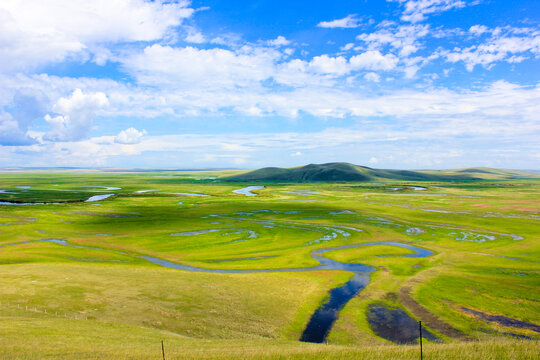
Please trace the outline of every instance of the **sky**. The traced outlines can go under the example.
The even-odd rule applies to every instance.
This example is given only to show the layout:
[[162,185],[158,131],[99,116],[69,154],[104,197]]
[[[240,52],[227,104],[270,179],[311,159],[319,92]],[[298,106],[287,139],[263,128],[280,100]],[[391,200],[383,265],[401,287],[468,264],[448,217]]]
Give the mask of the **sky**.
[[540,169],[540,2],[536,0],[286,0],[0,0],[0,167],[219,168],[284,167],[340,161],[377,168],[412,169],[443,169],[481,166],[518,169]]

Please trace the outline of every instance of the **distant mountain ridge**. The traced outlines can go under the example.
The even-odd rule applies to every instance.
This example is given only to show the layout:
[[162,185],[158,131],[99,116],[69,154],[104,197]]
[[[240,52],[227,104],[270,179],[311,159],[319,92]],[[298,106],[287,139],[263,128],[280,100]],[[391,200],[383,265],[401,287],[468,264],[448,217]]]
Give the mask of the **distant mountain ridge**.
[[515,178],[538,177],[538,174],[521,171],[484,168],[473,168],[449,170],[424,170],[420,171],[377,169],[341,162],[321,164],[311,164],[303,166],[290,168],[267,167],[252,171],[220,178],[220,180],[230,181],[273,182],[354,182],[384,180],[429,181],[453,181]]

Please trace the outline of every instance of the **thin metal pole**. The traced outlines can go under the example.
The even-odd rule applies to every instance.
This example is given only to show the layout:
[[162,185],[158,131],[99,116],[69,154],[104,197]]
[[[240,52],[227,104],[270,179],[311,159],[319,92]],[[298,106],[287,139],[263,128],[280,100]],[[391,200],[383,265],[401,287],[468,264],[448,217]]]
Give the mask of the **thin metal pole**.
[[163,359],[164,360],[165,360],[165,356],[164,347],[163,340],[161,340],[162,353]]
[[423,353],[422,336],[422,323],[423,322],[419,321],[419,328],[420,350],[420,355],[421,355],[420,359],[423,360]]

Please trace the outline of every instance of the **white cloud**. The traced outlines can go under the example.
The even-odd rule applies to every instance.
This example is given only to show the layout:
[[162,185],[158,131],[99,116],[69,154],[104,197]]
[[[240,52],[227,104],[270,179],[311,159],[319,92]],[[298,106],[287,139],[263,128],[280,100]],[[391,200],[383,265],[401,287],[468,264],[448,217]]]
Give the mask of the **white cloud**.
[[[5,166],[20,163],[30,166],[50,165],[81,166],[113,165],[126,167],[135,166],[151,158],[153,166],[170,164],[166,156],[156,158],[154,154],[168,154],[176,159],[173,163],[188,166],[198,166],[194,159],[205,159],[209,166],[223,167],[234,166],[236,159],[244,160],[246,164],[264,166],[271,154],[286,162],[290,154],[308,149],[318,149],[318,153],[310,150],[311,157],[334,161],[318,155],[334,153],[350,157],[351,161],[360,158],[369,159],[373,154],[358,154],[351,151],[350,146],[369,149],[376,145],[380,152],[378,166],[387,166],[385,150],[391,155],[393,149],[378,144],[396,142],[396,152],[414,143],[414,151],[399,153],[394,164],[398,167],[415,166],[443,158],[453,147],[438,152],[428,146],[425,150],[430,156],[417,158],[413,165],[411,158],[420,154],[419,142],[437,140],[438,145],[458,146],[455,141],[475,142],[468,149],[477,148],[475,144],[519,144],[535,150],[540,129],[540,86],[524,87],[502,81],[496,82],[474,91],[454,91],[434,88],[422,89],[382,90],[376,93],[331,86],[313,86],[280,93],[268,93],[241,89],[233,96],[226,90],[216,96],[209,96],[207,91],[189,91],[190,97],[176,96],[176,92],[165,89],[129,87],[107,80],[62,78],[41,76],[26,77],[20,76],[14,78],[0,77],[0,84],[36,89],[50,89],[48,96],[56,100],[58,91],[70,94],[69,89],[78,84],[83,96],[98,93],[106,93],[110,105],[100,110],[100,115],[158,116],[165,115],[172,121],[180,121],[176,116],[187,110],[197,111],[201,114],[222,114],[221,108],[238,109],[256,106],[264,110],[263,116],[289,116],[301,112],[329,118],[350,116],[359,119],[358,128],[330,129],[318,132],[296,133],[236,134],[145,136],[144,141],[129,145],[119,144],[113,136],[57,143],[49,142],[24,146],[18,150],[13,146],[0,147],[0,158]],[[223,155],[225,151],[243,153],[249,148],[251,157],[242,157],[233,153],[225,157],[204,157],[204,153]],[[17,124],[11,122],[10,116],[0,117],[4,129],[16,129]],[[61,102],[76,103],[71,99],[74,95],[64,96],[64,101],[57,101],[56,110]],[[44,134],[28,132],[29,137],[40,139]],[[76,106],[65,105],[64,110],[73,112]],[[131,165],[118,159],[133,159]]]
[[347,44],[340,48],[340,50],[345,51],[347,51],[353,48],[354,47],[354,43],[347,43]]
[[273,46],[286,46],[290,44],[291,42],[291,41],[286,39],[285,37],[280,35],[275,39],[267,41],[268,45]]
[[92,128],[94,117],[99,110],[108,105],[108,100],[105,94],[100,92],[85,94],[79,89],[76,89],[69,98],[61,97],[53,107],[53,112],[59,115],[53,116],[49,114],[45,115],[45,121],[50,125],[51,130],[44,135],[43,139],[49,141],[65,141],[80,140],[88,137]]
[[[123,59],[124,68],[142,85],[158,86],[162,88],[174,88],[177,96],[183,96],[178,91],[189,91],[188,97],[193,97],[193,93],[198,89],[211,92],[215,96],[222,96],[215,93],[228,89],[234,89],[237,95],[240,88],[250,90],[251,93],[271,90],[264,87],[263,82],[270,79],[274,82],[296,87],[304,87],[325,84],[329,86],[334,84],[338,77],[357,71],[368,70],[389,71],[395,69],[398,62],[397,57],[391,54],[383,54],[377,50],[370,50],[347,59],[344,55],[335,57],[324,54],[314,57],[309,61],[297,59],[286,61],[286,52],[275,48],[260,46],[244,46],[234,50],[217,48],[207,49],[200,49],[193,47],[174,47],[155,44],[145,48],[144,51],[131,53]],[[253,105],[249,108],[243,107],[242,111],[247,114],[259,115],[265,112],[264,108]],[[227,94],[229,102],[235,94]]]
[[511,63],[520,62],[528,58],[540,56],[540,32],[527,30],[523,31],[519,31],[520,29],[513,28],[507,29],[505,33],[499,28],[492,30],[485,28],[481,32],[491,32],[492,36],[484,43],[479,45],[474,45],[464,48],[455,48],[452,50],[444,50],[439,53],[445,57],[447,61],[452,63],[461,62],[465,64],[467,70],[472,71],[476,65],[481,65],[488,69],[493,63],[504,61]]
[[410,79],[414,78],[419,70],[420,70],[419,66],[415,65],[408,65],[410,66],[406,66],[404,70],[405,78]]
[[2,0],[0,4],[0,68],[4,71],[12,69],[22,69],[52,62],[58,62],[70,57],[84,58],[84,52],[92,51],[93,46],[103,43],[147,41],[158,40],[165,36],[171,27],[180,25],[183,18],[190,17],[194,10],[188,7],[189,1],[168,1],[120,0],[50,0],[46,1],[36,0]]
[[486,26],[482,25],[474,25],[469,28],[469,32],[474,35],[479,36],[489,31],[489,30]]
[[439,13],[453,9],[457,9],[462,8],[468,5],[475,5],[479,1],[453,0],[394,0],[404,5],[404,9],[401,18],[402,20],[412,22],[414,23],[425,20],[427,14]]
[[173,86],[178,89],[211,88],[232,88],[236,86],[244,86],[267,79],[271,75],[275,60],[281,57],[281,53],[269,48],[257,48],[245,46],[235,51],[220,48],[202,49],[191,47],[177,48],[155,44],[145,48],[142,53],[135,53],[124,59],[124,65],[127,71],[133,74],[141,84],[148,84],[164,86]]
[[114,59],[114,56],[112,52],[108,49],[102,46],[96,46],[92,48],[92,51],[93,55],[92,62],[93,62],[100,66],[104,66],[107,62],[108,61]]
[[225,142],[220,144],[219,143],[220,148],[224,151],[231,152],[241,152],[252,151],[252,149],[248,146],[242,145],[237,143]]
[[29,145],[37,141],[28,134],[29,129],[37,119],[42,118],[46,111],[48,104],[48,100],[45,94],[41,91],[28,87],[23,87],[16,90],[13,95],[11,103],[9,103],[11,113],[0,110],[0,145]]
[[124,144],[137,144],[141,142],[143,136],[144,136],[148,133],[144,130],[140,131],[132,127],[129,128],[122,131],[115,137],[114,141],[115,143]]
[[288,47],[290,48],[286,48],[282,51],[288,56],[292,56],[292,54],[296,51],[294,50],[296,49],[292,48]]
[[390,71],[396,68],[398,61],[397,57],[391,54],[382,55],[378,50],[369,51],[353,56],[348,59],[343,56],[339,56],[333,57],[326,54],[313,57],[311,61],[307,61],[295,59],[277,66],[272,74],[273,77],[277,82],[289,85],[303,87],[307,85],[314,86],[320,85],[331,86],[335,84],[337,78],[357,71],[370,70]]
[[347,73],[350,71],[348,62],[345,58],[341,56],[335,57],[331,57],[325,54],[320,56],[315,56],[309,64],[309,68],[313,71],[317,73],[330,74],[337,74],[342,75]]
[[6,112],[0,111],[0,145],[5,146],[14,146],[29,145],[37,142],[27,134],[27,128],[21,126],[21,124],[14,119],[13,119],[12,115]]
[[371,33],[364,33],[357,36],[357,39],[365,42],[370,50],[383,49],[387,46],[389,46],[399,51],[400,56],[406,57],[418,51],[423,46],[418,40],[429,35],[429,25],[401,25],[397,26],[393,24],[389,24],[381,29]]
[[356,18],[356,15],[352,14],[340,19],[338,19],[330,21],[323,21],[317,24],[318,27],[327,28],[356,28],[360,26],[360,19]]
[[291,157],[298,157],[303,155],[303,153],[299,151],[297,151],[295,152],[290,154]]
[[353,69],[381,70],[391,70],[395,68],[398,62],[398,58],[391,54],[383,55],[377,50],[371,50],[355,56],[351,57],[349,61]]
[[380,77],[377,73],[371,72],[370,72],[366,74],[365,73],[364,77],[367,81],[378,82],[380,81]]
[[[448,63],[463,64],[472,72],[477,64],[489,69],[500,61],[515,64],[528,60],[529,64],[540,59],[540,32],[535,28],[503,26],[492,28],[479,24],[463,30],[419,24],[426,16],[474,4],[478,1],[440,0],[398,0],[405,24],[385,20],[375,26],[375,31],[358,35],[356,40],[341,47],[342,52],[322,54],[308,44],[293,43],[283,35],[249,43],[239,34],[205,34],[192,22],[185,26],[181,20],[194,14],[188,1],[108,0],[85,1],[81,0],[2,0],[0,4],[0,143],[21,152],[33,151],[44,156],[46,150],[66,162],[84,158],[89,162],[136,153],[185,149],[184,144],[158,143],[169,139],[147,136],[144,131],[130,128],[106,139],[107,145],[89,137],[95,125],[102,133],[110,131],[109,122],[120,116],[176,121],[182,121],[182,117],[198,117],[209,124],[238,115],[272,121],[277,117],[298,118],[293,121],[305,121],[305,115],[325,118],[328,122],[338,118],[382,123],[391,117],[393,124],[404,124],[411,132],[395,131],[386,133],[379,131],[340,135],[338,131],[324,134],[342,139],[367,141],[366,134],[384,140],[423,136],[454,136],[486,133],[500,138],[512,134],[526,134],[528,129],[537,130],[540,110],[539,86],[521,86],[502,81],[467,90],[449,90],[437,75],[448,74],[449,69],[440,69],[440,74],[421,73],[426,65],[439,57]],[[56,71],[77,69],[76,62],[91,61],[101,66],[114,60],[115,80],[50,76],[44,73],[28,75],[30,70],[66,60]],[[204,150],[205,154],[253,151],[261,144],[256,140],[237,137],[230,140],[216,136],[211,139],[193,136],[214,150]],[[287,136],[272,133],[268,138],[291,145],[278,156],[288,159],[310,145],[300,133]],[[360,28],[362,16],[350,15],[345,18],[318,23],[320,28]],[[243,158],[230,154],[213,160],[230,162]],[[173,141],[185,141],[198,150],[200,145],[178,136]],[[180,47],[182,40],[203,46]],[[42,132],[43,118],[51,126],[50,131]],[[400,76],[413,80],[389,81]],[[381,162],[388,157],[376,155]],[[10,158],[3,152],[0,159]],[[458,44],[456,48],[440,49]]]
[[259,116],[269,117],[273,116],[296,117],[302,113],[330,118],[355,117],[375,117],[394,116],[398,118],[410,116],[418,120],[457,117],[466,118],[471,115],[488,121],[492,115],[508,117],[509,121],[519,122],[528,121],[540,121],[540,86],[524,87],[502,81],[494,83],[486,84],[483,88],[472,91],[453,91],[441,88],[381,90],[376,94],[353,83],[350,87],[343,83],[336,86],[335,82],[310,83],[309,86],[302,85],[282,91],[270,91],[264,87],[236,88],[233,93],[227,88],[195,88],[182,91],[177,88],[136,87],[120,84],[110,80],[78,79],[38,76],[0,77],[0,82],[4,87],[0,101],[12,98],[12,94],[19,88],[31,88],[45,92],[53,99],[68,97],[74,88],[80,88],[86,94],[100,92],[107,94],[109,105],[100,110],[100,115],[109,117],[118,116],[130,116],[152,118],[165,115],[172,120],[178,121],[183,116],[201,116],[230,114],[238,114],[246,109],[255,108],[262,110]]
[[[356,162],[358,158],[368,159],[376,157],[378,166],[386,166],[388,159],[392,159],[394,166],[401,168],[438,164],[441,159],[456,158],[457,163],[464,161],[474,162],[500,159],[500,153],[491,154],[485,149],[479,150],[477,143],[489,149],[506,149],[515,151],[517,147],[527,147],[531,157],[540,150],[537,139],[540,132],[540,123],[537,118],[524,118],[499,111],[506,106],[511,107],[522,93],[509,96],[512,92],[524,90],[506,83],[493,84],[489,94],[463,94],[461,99],[455,98],[453,93],[440,94],[441,99],[446,94],[449,108],[456,101],[469,97],[472,103],[481,103],[493,97],[498,104],[510,98],[509,102],[499,109],[493,108],[493,115],[486,111],[473,111],[471,104],[466,104],[463,114],[451,114],[447,111],[437,115],[403,115],[399,123],[382,121],[362,124],[354,128],[328,128],[321,131],[306,133],[276,133],[242,134],[234,133],[205,135],[195,134],[147,136],[144,141],[128,146],[114,142],[113,135],[72,142],[36,144],[24,147],[24,152],[18,152],[10,147],[0,147],[0,159],[11,158],[11,164],[24,163],[28,166],[37,166],[40,161],[68,166],[101,166],[115,164],[122,167],[129,167],[128,158],[136,164],[146,155],[158,153],[164,156],[152,157],[152,166],[199,166],[200,162],[212,163],[208,166],[224,167],[240,164],[263,166],[271,162],[287,163],[287,159],[296,159],[295,155],[309,148],[310,155],[330,161],[345,161]],[[521,101],[521,106],[528,107],[532,105],[531,111],[538,113],[539,107],[530,100]],[[518,151],[508,161],[519,160],[530,155]],[[338,159],[326,158],[329,153],[340,154]],[[223,154],[223,143],[228,147],[232,154]],[[369,154],[376,147],[378,155]],[[408,101],[414,101],[414,96],[409,96]],[[250,154],[245,154],[245,148],[250,149]],[[116,157],[122,160],[111,163]],[[536,88],[536,104],[539,98]]]
[[379,160],[375,157],[371,157],[368,162],[370,164],[375,164],[379,162]]
[[204,154],[203,156],[196,158],[197,162],[218,162],[222,163],[222,166],[225,167],[230,164],[239,165],[246,163],[249,156],[236,154],[234,155],[212,154]]
[[196,29],[192,27],[187,27],[187,34],[184,39],[187,42],[197,44],[201,44],[207,42],[207,40],[203,34],[199,31]]

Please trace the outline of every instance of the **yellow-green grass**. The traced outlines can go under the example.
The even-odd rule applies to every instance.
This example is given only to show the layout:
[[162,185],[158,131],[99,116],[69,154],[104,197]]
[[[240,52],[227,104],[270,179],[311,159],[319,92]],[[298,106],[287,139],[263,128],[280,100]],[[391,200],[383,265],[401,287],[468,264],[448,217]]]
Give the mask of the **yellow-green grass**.
[[[348,346],[309,344],[282,340],[256,339],[252,340],[224,340],[187,338],[165,331],[129,324],[90,320],[53,319],[37,314],[33,316],[23,316],[15,313],[0,316],[0,358],[8,360],[21,359],[42,359],[46,358],[67,359],[160,359],[162,355],[161,341],[163,340],[166,359],[299,359],[317,359],[369,360],[373,359],[390,360],[401,359],[406,360],[419,358],[419,346],[380,345],[362,346]],[[538,358],[538,342],[504,339],[497,339],[492,341],[446,344],[426,344],[423,350],[425,359],[438,360],[497,360],[501,359],[516,360],[530,360]]]
[[472,334],[480,338],[489,338],[495,327],[497,331],[524,335],[537,338],[539,333],[533,331],[516,327],[505,327],[495,323],[490,323],[491,327],[484,322],[469,315],[460,308],[464,307],[484,312],[488,314],[503,315],[516,319],[536,324],[540,324],[540,308],[538,298],[538,290],[540,286],[540,267],[538,263],[522,262],[510,259],[472,254],[463,255],[460,259],[452,259],[458,264],[451,268],[444,267],[437,269],[437,273],[426,277],[425,281],[417,288],[416,299],[444,319],[453,324],[464,333]]
[[[534,342],[502,340],[512,334],[539,338],[536,332],[484,322],[461,311],[461,306],[540,325],[540,263],[539,181],[524,180],[442,183],[387,182],[346,184],[270,184],[254,198],[235,194],[231,191],[252,184],[214,182],[219,173],[84,173],[12,173],[0,175],[0,188],[16,190],[18,185],[49,189],[55,184],[64,189],[84,185],[121,187],[115,197],[94,204],[81,202],[56,205],[0,206],[0,245],[27,241],[53,239],[116,251],[69,247],[48,243],[36,243],[0,248],[2,271],[0,301],[49,310],[46,316],[20,310],[3,310],[3,321],[16,328],[34,321],[69,324],[76,320],[47,319],[51,312],[63,308],[69,315],[89,316],[85,326],[98,328],[107,324],[118,339],[138,333],[167,331],[170,337],[189,336],[178,341],[195,353],[197,347],[202,357],[217,358],[236,344],[256,358],[299,357],[360,358],[379,353],[390,358],[407,358],[415,353],[408,347],[390,346],[372,332],[366,319],[366,308],[375,301],[402,308],[418,319],[400,300],[400,290],[405,286],[412,289],[411,296],[438,318],[472,338],[482,339],[483,343],[461,344],[451,337],[435,332],[449,345],[429,344],[433,358],[451,358],[468,349],[480,349],[476,358],[502,358],[499,343],[513,349],[524,358]],[[429,258],[381,257],[376,255],[403,255],[411,252],[407,249],[383,246],[369,246],[329,252],[324,255],[340,261],[364,263],[378,268],[367,287],[344,307],[328,338],[329,343],[351,346],[361,344],[363,348],[307,345],[294,343],[314,310],[326,298],[328,290],[346,281],[351,274],[333,271],[294,273],[234,274],[193,273],[159,268],[135,255],[149,255],[188,265],[218,269],[253,269],[310,267],[318,264],[309,254],[318,248],[381,241],[407,242],[434,251]],[[96,193],[85,188],[77,193],[28,190],[10,198],[19,201],[44,201],[83,200]],[[320,228],[334,226],[354,227],[362,231],[345,230],[351,235],[307,245],[329,231]],[[144,344],[155,342],[130,343],[130,357],[145,358]],[[221,228],[226,230],[190,236],[174,236],[170,234]],[[496,237],[459,240],[466,232]],[[168,193],[201,192],[213,197],[190,197]],[[81,348],[92,357],[92,342],[79,341]],[[258,237],[247,239],[241,229],[258,232]],[[317,190],[315,196],[284,193]],[[47,331],[36,337],[35,342],[48,342]],[[39,356],[31,348],[25,348],[29,358]],[[78,344],[76,339],[64,342],[66,353],[70,343]],[[420,192],[410,189],[416,185],[428,188]],[[510,235],[522,236],[524,240],[513,240]],[[140,190],[160,190],[147,193],[134,193]],[[385,345],[374,349],[364,347],[377,344]],[[413,227],[425,232],[406,232]],[[116,358],[122,358],[121,352],[112,352]],[[68,331],[57,329],[68,339]],[[114,349],[103,340],[103,348]],[[247,215],[240,213],[268,210]]]
[[2,289],[0,300],[5,305],[36,308],[51,314],[84,317],[90,319],[136,324],[170,331],[180,335],[202,338],[252,338],[297,339],[315,308],[327,295],[327,290],[346,281],[349,275],[343,272],[329,271],[298,273],[263,274],[209,274],[180,271],[151,266],[42,263],[44,264],[4,265],[0,285]]

